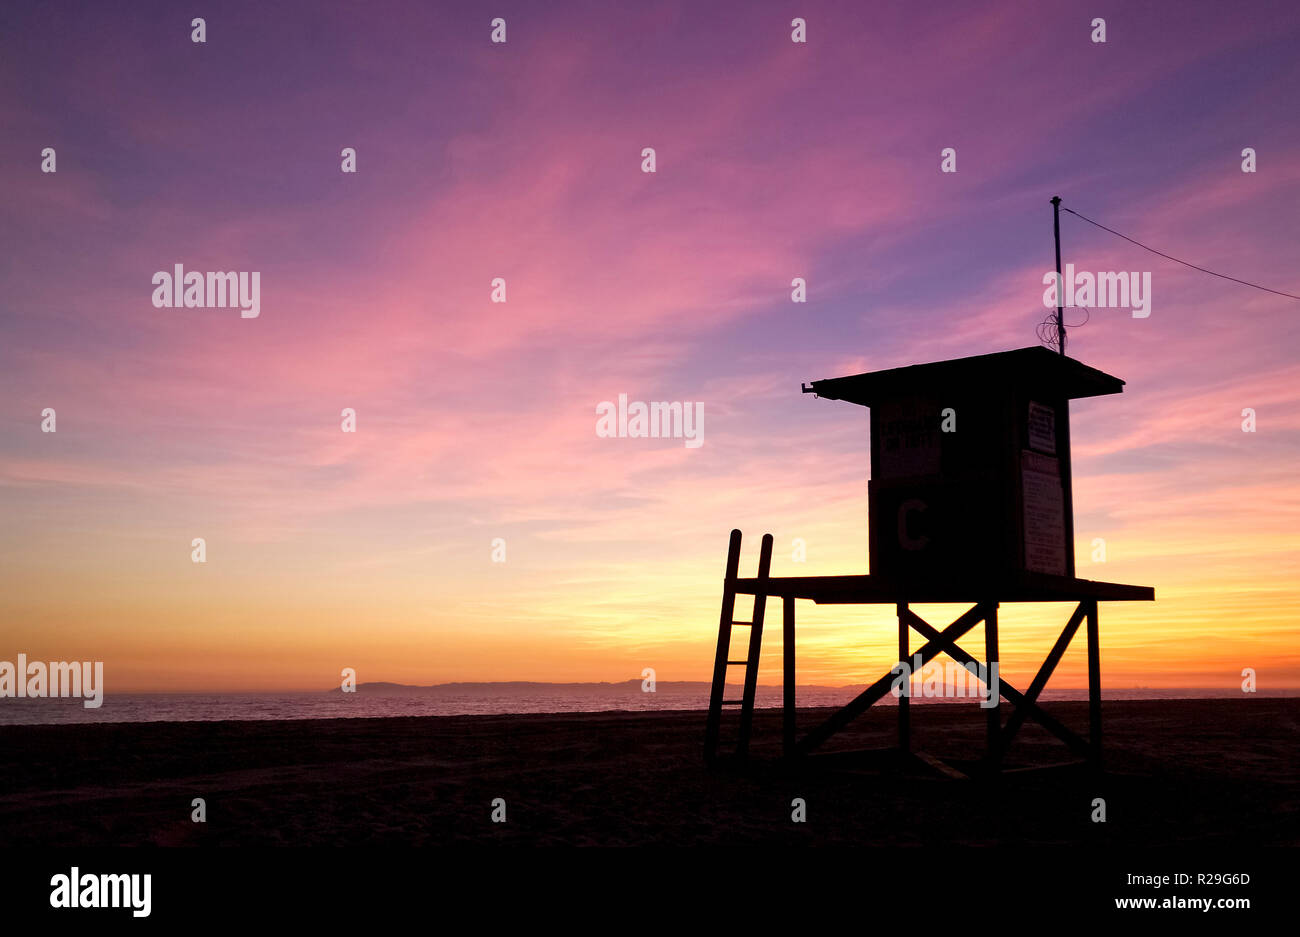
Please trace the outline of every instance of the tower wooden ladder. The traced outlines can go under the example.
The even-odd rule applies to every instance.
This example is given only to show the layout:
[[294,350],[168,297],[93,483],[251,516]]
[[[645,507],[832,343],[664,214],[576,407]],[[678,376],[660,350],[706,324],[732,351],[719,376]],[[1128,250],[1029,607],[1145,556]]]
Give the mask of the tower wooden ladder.
[[[736,757],[742,760],[747,757],[752,725],[766,598],[761,589],[755,594],[752,621],[734,621],[736,590],[742,535],[740,530],[732,529],[730,536],[710,703],[706,726],[705,753],[706,763],[716,762],[723,706],[741,706],[736,752]],[[748,655],[742,660],[729,660],[733,626],[750,627]],[[745,669],[742,699],[723,699],[728,668],[743,665]],[[761,542],[758,579],[764,580],[769,577],[773,544],[772,534],[765,534]]]

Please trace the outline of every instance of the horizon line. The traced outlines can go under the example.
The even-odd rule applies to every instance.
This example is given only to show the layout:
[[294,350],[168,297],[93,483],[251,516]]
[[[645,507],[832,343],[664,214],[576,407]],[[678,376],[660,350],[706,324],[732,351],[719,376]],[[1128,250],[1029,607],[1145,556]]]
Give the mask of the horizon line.
[[[409,684],[392,681],[376,680],[355,684],[358,690],[364,687],[390,687],[414,690],[426,690],[470,686],[481,687],[504,686],[567,687],[613,687],[644,682],[641,676],[615,681],[555,681],[509,680],[483,681],[466,680],[429,684]],[[115,695],[155,696],[172,696],[300,694],[319,694],[341,692],[342,688],[338,685],[324,688],[209,689],[205,690],[128,689],[115,691]],[[1270,696],[1285,695],[1300,695],[1300,686],[1282,686],[1258,690],[1252,694],[1241,692],[1239,687],[1206,685],[1162,686],[1137,685],[1108,687],[1103,685],[1102,691],[1189,692]],[[869,682],[840,684],[798,683],[795,689],[846,690],[871,686]],[[711,688],[711,680],[692,680],[656,680],[656,686],[696,685]],[[1088,685],[1062,686],[1052,688],[1053,692],[1088,692]],[[757,689],[782,690],[782,683],[758,683]]]

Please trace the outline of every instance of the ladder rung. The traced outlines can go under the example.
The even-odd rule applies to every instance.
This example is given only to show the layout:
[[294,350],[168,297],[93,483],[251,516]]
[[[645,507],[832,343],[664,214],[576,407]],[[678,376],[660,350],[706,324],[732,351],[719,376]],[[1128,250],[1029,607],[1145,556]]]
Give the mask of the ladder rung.
[[732,626],[748,626],[752,627],[753,623],[750,621],[737,621],[733,620],[731,623]]
[[721,705],[742,705],[744,701],[742,700],[723,700]]
[[748,665],[748,660],[729,660],[725,662],[728,665]]

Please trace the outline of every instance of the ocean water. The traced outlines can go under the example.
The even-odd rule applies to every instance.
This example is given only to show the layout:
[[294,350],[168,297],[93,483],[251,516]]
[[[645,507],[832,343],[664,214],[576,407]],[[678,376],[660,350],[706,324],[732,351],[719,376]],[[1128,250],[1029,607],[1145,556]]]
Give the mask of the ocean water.
[[[699,710],[707,708],[709,691],[706,683],[659,683],[654,693],[642,693],[639,680],[613,684],[455,684],[423,688],[359,686],[356,693],[329,692],[192,694],[107,694],[100,709],[85,709],[82,699],[0,699],[0,725],[34,725],[171,721],[274,720],[622,711]],[[1239,689],[1105,689],[1103,699],[1243,698]],[[863,686],[827,687],[798,687],[798,706],[841,706],[862,691]],[[780,707],[783,698],[779,687],[759,686],[755,705],[763,708]],[[1041,700],[1086,700],[1086,690],[1044,690]],[[915,696],[913,705],[959,701]],[[740,698],[740,687],[729,687],[726,698]],[[1296,690],[1258,695],[1297,695]],[[881,705],[893,705],[895,700],[888,695]]]

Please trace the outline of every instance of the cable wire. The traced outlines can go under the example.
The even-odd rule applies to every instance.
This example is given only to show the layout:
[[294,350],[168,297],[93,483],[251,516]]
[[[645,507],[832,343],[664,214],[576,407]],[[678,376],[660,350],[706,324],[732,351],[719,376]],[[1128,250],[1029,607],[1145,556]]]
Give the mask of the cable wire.
[[1063,210],[1078,217],[1082,220],[1161,257],[1208,274],[1267,292],[1296,300],[1300,300],[1299,296],[1276,290],[1216,272],[1182,260],[1159,251],[1090,219],[1067,207],[1061,206]]

